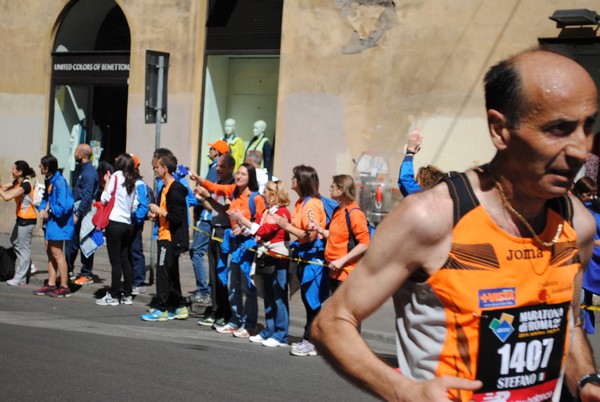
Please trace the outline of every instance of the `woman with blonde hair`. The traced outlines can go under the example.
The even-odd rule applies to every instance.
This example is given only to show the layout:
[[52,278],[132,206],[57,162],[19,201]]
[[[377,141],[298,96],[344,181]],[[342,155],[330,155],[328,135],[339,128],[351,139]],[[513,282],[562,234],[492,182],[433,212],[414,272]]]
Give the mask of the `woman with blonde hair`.
[[262,276],[264,287],[264,302],[266,326],[259,334],[249,337],[250,342],[259,343],[268,347],[288,346],[289,311],[288,302],[288,272],[289,260],[285,257],[289,256],[289,234],[276,223],[275,215],[290,221],[292,216],[286,207],[290,204],[289,196],[286,186],[282,181],[268,181],[263,194],[268,205],[268,209],[261,216],[260,223],[252,222],[244,216],[240,210],[228,211],[228,215],[239,224],[249,229],[256,237],[257,244],[259,245],[255,261],[255,274]]

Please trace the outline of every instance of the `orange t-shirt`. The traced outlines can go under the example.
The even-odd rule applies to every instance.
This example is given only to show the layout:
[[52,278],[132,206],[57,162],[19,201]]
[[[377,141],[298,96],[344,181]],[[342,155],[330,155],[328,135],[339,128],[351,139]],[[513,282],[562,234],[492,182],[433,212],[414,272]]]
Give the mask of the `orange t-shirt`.
[[[170,231],[169,222],[166,217],[160,216],[159,217],[158,236],[158,240],[165,240],[170,241],[172,240]],[[161,192],[160,203],[159,205],[161,209],[168,212],[166,201],[167,194],[173,181],[163,187]]]
[[[306,230],[309,222],[309,215],[315,221],[317,221],[321,227],[326,227],[326,214],[321,200],[312,196],[309,200],[304,203],[305,199],[300,199],[296,202],[292,219],[292,225],[302,230]],[[299,243],[304,243],[305,239],[298,239]]]
[[[352,231],[358,243],[369,246],[370,240],[366,217],[356,202],[352,202],[344,208],[337,209],[332,218],[329,227],[329,235],[325,249],[325,260],[329,263],[342,257],[348,254],[348,243],[350,236],[346,219],[346,210],[349,211],[350,223]],[[330,270],[329,274],[331,278],[341,281],[345,280],[350,272],[354,269],[359,259],[350,260],[341,270]]]
[[[250,220],[252,219],[249,203],[251,192],[240,194],[234,199],[232,199],[234,191],[237,186],[234,184],[217,184],[205,179],[203,186],[212,193],[224,196],[232,200],[229,209],[233,211],[237,209],[241,211],[246,218]],[[260,218],[266,207],[262,196],[257,195],[254,199],[256,208],[255,221],[260,223]],[[236,225],[236,221],[230,221],[231,227]]]

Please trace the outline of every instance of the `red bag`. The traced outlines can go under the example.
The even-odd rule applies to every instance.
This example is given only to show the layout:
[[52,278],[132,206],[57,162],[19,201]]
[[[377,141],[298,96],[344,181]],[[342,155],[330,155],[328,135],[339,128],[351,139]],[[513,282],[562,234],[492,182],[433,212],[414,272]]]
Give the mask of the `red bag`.
[[118,179],[119,178],[115,177],[115,185],[113,191],[111,195],[111,199],[106,203],[108,204],[102,205],[99,201],[94,203],[94,205],[98,209],[92,218],[92,222],[97,230],[101,230],[105,229],[108,225],[109,221],[109,217],[114,205],[115,201],[117,188]]

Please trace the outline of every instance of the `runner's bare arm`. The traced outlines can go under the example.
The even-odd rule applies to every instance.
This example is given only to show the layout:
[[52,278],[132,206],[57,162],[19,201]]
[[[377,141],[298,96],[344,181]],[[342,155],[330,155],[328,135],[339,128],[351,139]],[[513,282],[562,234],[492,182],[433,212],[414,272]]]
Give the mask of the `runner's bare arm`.
[[[580,314],[580,300],[581,286],[584,270],[587,269],[592,253],[593,248],[594,234],[596,230],[596,225],[595,221],[584,206],[576,199],[572,197],[574,208],[574,224],[577,234],[577,238],[582,267],[577,276],[575,281],[573,301],[573,316],[575,323],[573,338],[567,357],[566,372],[565,371],[566,382],[572,394],[576,396],[578,380],[584,375],[596,372],[592,350],[584,330]],[[581,401],[600,401],[600,387],[593,384],[588,384],[581,390]]]
[[396,292],[414,271],[421,267],[431,275],[446,261],[451,242],[452,222],[452,204],[445,184],[428,191],[413,195],[404,200],[378,227],[367,252],[352,274],[325,304],[313,324],[313,340],[319,349],[338,371],[362,388],[386,400],[411,401],[448,401],[447,389],[476,389],[481,386],[481,382],[444,376],[428,382],[416,382],[400,374],[379,359],[369,348],[357,330],[358,324],[371,314]]

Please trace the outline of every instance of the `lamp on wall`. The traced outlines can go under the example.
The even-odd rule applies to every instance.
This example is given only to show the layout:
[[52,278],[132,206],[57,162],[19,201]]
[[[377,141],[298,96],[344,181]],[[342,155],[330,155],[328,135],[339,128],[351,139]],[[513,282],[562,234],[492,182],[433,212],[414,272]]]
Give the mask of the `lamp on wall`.
[[565,10],[556,10],[549,18],[557,23],[557,28],[562,28],[570,26],[599,25],[600,20],[600,16],[594,11],[586,9],[569,9]]

